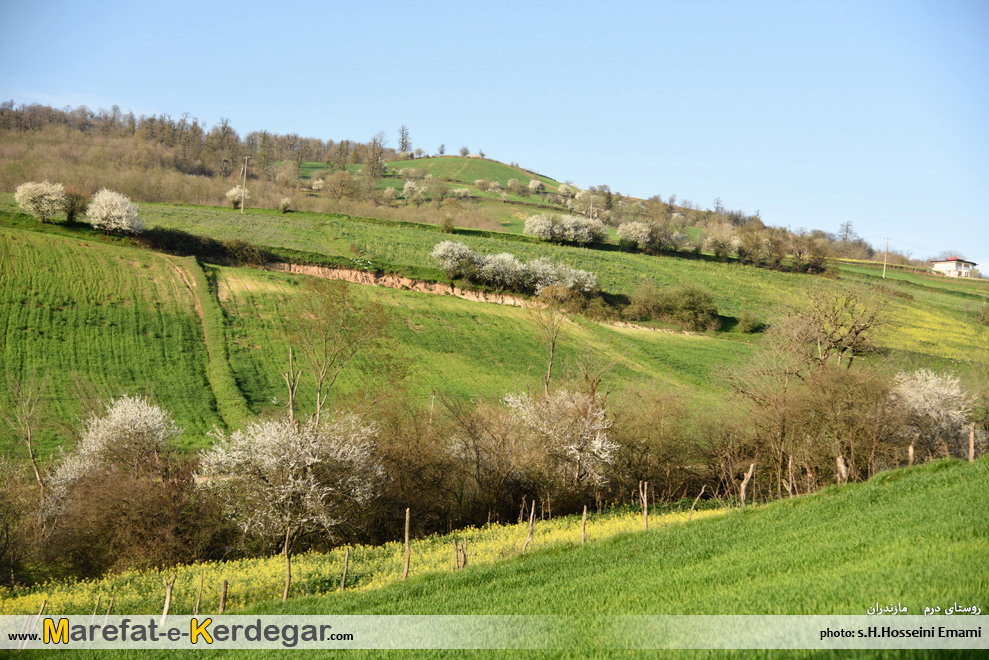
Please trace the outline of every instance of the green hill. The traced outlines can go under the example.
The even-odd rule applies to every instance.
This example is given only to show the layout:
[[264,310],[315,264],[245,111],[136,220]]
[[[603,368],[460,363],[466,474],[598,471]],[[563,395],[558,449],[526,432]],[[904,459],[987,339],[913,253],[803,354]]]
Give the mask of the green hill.
[[[12,199],[0,195],[4,242],[0,247],[0,322],[5,328],[0,377],[26,377],[33,369],[50,373],[53,420],[73,428],[86,407],[76,393],[80,386],[92,394],[148,393],[176,415],[191,445],[201,445],[213,424],[238,425],[249,416],[278,409],[286,351],[280,317],[301,278],[252,269],[211,267],[207,274],[193,261],[128,247],[128,240],[103,236],[84,227],[41,226],[15,212]],[[484,253],[510,252],[523,259],[544,257],[596,273],[605,291],[630,295],[643,280],[662,286],[693,282],[709,290],[727,319],[749,311],[765,321],[775,322],[784,304],[800,305],[808,287],[863,287],[889,299],[891,324],[879,341],[893,363],[962,371],[986,349],[986,329],[974,319],[986,289],[978,283],[952,282],[896,271],[884,282],[875,268],[843,264],[839,282],[801,274],[789,274],[708,259],[657,257],[611,250],[558,246],[507,233],[460,230],[452,236],[431,225],[304,213],[236,212],[227,208],[141,204],[141,213],[147,224],[225,239],[242,239],[289,254],[293,249],[337,265],[356,264],[354,258],[371,259],[374,267],[423,280],[447,281],[428,254],[439,240],[457,239]],[[408,386],[415,396],[497,397],[528,382],[541,371],[544,359],[535,328],[522,310],[415,292],[361,287],[392,310],[402,352],[414,369]],[[560,365],[564,366],[590,347],[615,366],[608,378],[617,386],[654,381],[716,405],[727,393],[722,368],[750,355],[760,336],[728,331],[689,335],[623,328],[574,317],[562,336]],[[40,445],[45,454],[65,432],[54,428]],[[345,377],[338,390],[344,394],[358,384]]]

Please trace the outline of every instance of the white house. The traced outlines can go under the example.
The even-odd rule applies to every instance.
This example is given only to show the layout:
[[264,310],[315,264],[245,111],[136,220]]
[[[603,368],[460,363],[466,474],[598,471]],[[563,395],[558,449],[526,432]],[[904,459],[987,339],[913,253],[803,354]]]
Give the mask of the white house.
[[932,272],[947,276],[958,277],[971,277],[973,268],[978,264],[956,257],[951,257],[943,261],[932,261]]

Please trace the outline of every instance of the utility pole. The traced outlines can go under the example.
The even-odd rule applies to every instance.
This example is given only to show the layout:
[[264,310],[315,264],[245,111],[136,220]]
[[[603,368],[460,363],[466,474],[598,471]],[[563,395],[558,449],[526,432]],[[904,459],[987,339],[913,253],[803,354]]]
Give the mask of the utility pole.
[[250,156],[245,156],[245,160],[243,182],[242,192],[241,209],[241,214],[245,213],[244,212],[244,208],[246,204],[247,193],[246,184],[246,178],[248,165],[248,161],[250,158]]
[[884,255],[884,263],[882,279],[886,279],[886,272],[888,253],[888,245],[889,239],[887,236],[886,241],[886,245]]

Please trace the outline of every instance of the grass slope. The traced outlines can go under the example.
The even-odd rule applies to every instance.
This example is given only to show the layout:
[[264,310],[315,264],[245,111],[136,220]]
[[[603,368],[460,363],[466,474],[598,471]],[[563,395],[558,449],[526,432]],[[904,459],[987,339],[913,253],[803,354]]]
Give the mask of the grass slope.
[[148,223],[212,236],[219,239],[240,238],[261,244],[344,258],[359,256],[388,264],[413,276],[442,278],[429,254],[437,242],[448,239],[460,241],[483,253],[509,252],[524,260],[542,256],[596,273],[605,291],[630,294],[643,281],[650,280],[662,286],[694,282],[712,292],[723,315],[736,316],[746,309],[771,322],[779,315],[781,304],[801,305],[806,290],[815,286],[844,288],[849,283],[871,289],[890,300],[892,325],[881,344],[905,354],[933,360],[934,367],[950,366],[950,360],[967,361],[987,347],[986,330],[973,318],[989,288],[968,282],[950,282],[901,273],[882,281],[878,270],[860,266],[843,266],[841,272],[845,281],[834,283],[819,277],[778,272],[712,260],[646,256],[609,249],[586,249],[520,240],[514,234],[462,231],[452,236],[438,232],[435,226],[366,221],[343,216],[249,213],[243,216],[228,209],[193,207],[174,208],[161,205],[141,205]]
[[[15,230],[0,228],[0,329],[4,338],[0,346],[0,400],[8,377],[26,378],[33,372],[51,379],[46,393],[52,414],[44,417],[55,426],[42,436],[38,453],[45,457],[67,433],[57,427],[60,423],[75,428],[88,403],[102,395],[149,394],[172,412],[180,425],[203,430],[221,422],[206,374],[207,354],[193,290],[189,287],[190,264],[184,260],[141,250]],[[21,455],[21,446],[14,445],[15,455]]]

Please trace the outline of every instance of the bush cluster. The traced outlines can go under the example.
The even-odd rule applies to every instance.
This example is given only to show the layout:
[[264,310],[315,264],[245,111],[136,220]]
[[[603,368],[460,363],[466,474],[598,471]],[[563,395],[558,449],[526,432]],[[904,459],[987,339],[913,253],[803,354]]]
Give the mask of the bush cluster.
[[554,263],[544,257],[525,262],[508,253],[489,255],[479,254],[465,244],[452,241],[443,241],[434,247],[431,256],[440,261],[443,269],[450,278],[466,280],[483,284],[502,290],[523,293],[539,293],[544,289],[551,286],[561,287],[581,293],[589,293],[597,289],[597,279],[593,273]]
[[632,302],[625,312],[626,318],[633,320],[648,320],[657,319],[692,330],[713,330],[719,328],[719,318],[717,306],[712,295],[701,287],[694,285],[681,285],[660,290],[651,283],[647,282],[637,288],[632,297]]
[[636,250],[651,254],[655,254],[689,249],[693,247],[687,236],[680,227],[671,223],[649,222],[635,222],[622,223],[617,229],[620,243],[625,249]]
[[545,240],[558,243],[567,243],[581,245],[604,242],[608,236],[604,224],[598,220],[569,215],[538,214],[530,217],[525,222],[524,233]]

